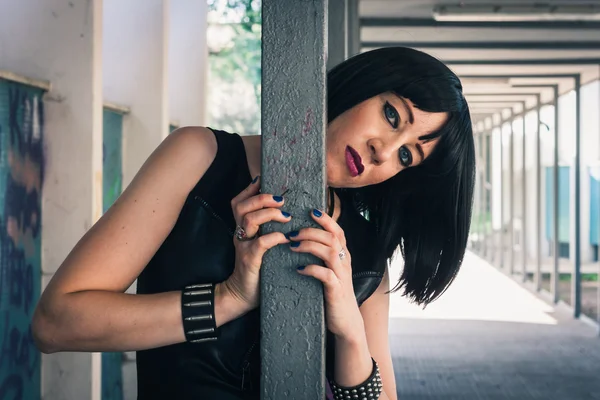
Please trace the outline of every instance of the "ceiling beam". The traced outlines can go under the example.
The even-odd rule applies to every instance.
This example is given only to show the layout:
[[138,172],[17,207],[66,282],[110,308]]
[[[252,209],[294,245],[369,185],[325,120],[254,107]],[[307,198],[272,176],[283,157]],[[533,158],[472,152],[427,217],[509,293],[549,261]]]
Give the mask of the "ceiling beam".
[[600,41],[570,41],[564,40],[562,41],[459,41],[430,42],[404,41],[363,41],[361,45],[364,48],[371,48],[392,47],[396,46],[429,49],[433,48],[438,49],[487,49],[496,50],[500,49],[517,50],[595,50],[600,49]]
[[482,104],[496,104],[496,106],[500,106],[502,104],[513,104],[520,103],[524,100],[508,100],[504,99],[506,100],[468,100],[469,105],[476,105],[480,108]]
[[600,21],[500,21],[496,22],[484,21],[438,21],[428,18],[417,18],[413,19],[405,18],[371,17],[363,17],[361,20],[361,27],[420,27],[443,28],[473,28],[496,29],[530,29],[528,30],[542,29],[546,30],[551,29],[575,30],[582,29],[596,29],[600,30]]
[[579,78],[581,74],[577,73],[569,74],[566,73],[562,74],[493,74],[471,75],[461,75],[460,77],[463,79],[512,79],[510,78],[519,79],[517,78],[526,79],[544,79],[548,78],[561,79],[567,78],[574,79]]
[[483,60],[479,59],[475,60],[450,60],[442,61],[447,65],[546,65],[550,66],[559,65],[600,65],[600,58],[564,58],[562,59],[505,59]]
[[[580,81],[582,74],[576,73],[574,74],[499,74],[491,75],[493,74],[485,75],[464,75],[459,77],[462,79],[513,79],[550,79],[562,79],[566,78],[573,79],[575,84]],[[538,84],[533,83],[525,85],[510,85],[513,87],[528,87],[532,88],[536,87],[541,88],[554,87],[553,84]]]
[[558,85],[556,84],[539,84],[535,85],[525,84],[513,84],[515,85],[511,85],[511,87],[516,88],[540,88],[544,89],[547,88],[558,89]]
[[535,92],[537,93],[483,93],[465,94],[465,96],[503,96],[518,97],[522,96],[525,97],[532,96],[536,96],[540,93]]

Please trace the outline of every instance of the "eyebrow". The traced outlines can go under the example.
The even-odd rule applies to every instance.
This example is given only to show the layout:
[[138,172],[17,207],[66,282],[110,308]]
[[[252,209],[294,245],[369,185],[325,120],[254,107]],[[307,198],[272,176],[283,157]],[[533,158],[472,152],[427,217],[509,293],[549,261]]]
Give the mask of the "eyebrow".
[[418,152],[421,157],[421,162],[423,162],[425,157],[423,149],[421,145],[422,144],[417,143],[415,146]]
[[412,111],[410,107],[404,98],[400,96],[398,96],[402,103],[409,117],[409,123],[412,125],[414,122],[414,116]]

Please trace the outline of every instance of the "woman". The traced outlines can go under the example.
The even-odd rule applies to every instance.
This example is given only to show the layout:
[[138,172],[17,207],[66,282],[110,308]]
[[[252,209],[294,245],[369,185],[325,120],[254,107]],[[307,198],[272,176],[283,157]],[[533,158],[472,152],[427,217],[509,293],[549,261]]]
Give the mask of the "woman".
[[[358,55],[340,64],[328,74],[327,178],[330,193],[329,212],[314,209],[310,215],[324,229],[285,230],[285,224],[294,217],[285,212],[285,198],[271,194],[260,194],[260,137],[243,137],[198,127],[183,128],[170,135],[154,152],[112,208],[86,234],[63,263],[41,297],[33,322],[34,337],[42,351],[137,351],[139,398],[182,398],[233,399],[258,398],[260,377],[258,300],[260,264],[265,251],[279,245],[289,246],[290,251],[310,253],[324,260],[325,266],[300,266],[297,273],[323,281],[328,332],[327,357],[328,397],[347,398],[341,388],[354,388],[366,398],[397,399],[388,339],[389,277],[386,263],[400,246],[406,265],[395,288],[423,306],[440,296],[457,274],[466,246],[472,207],[475,156],[470,117],[459,79],[439,61],[423,53],[408,48],[385,48]],[[260,225],[272,221],[281,222],[285,232],[258,236]],[[138,278],[138,295],[122,293]]]

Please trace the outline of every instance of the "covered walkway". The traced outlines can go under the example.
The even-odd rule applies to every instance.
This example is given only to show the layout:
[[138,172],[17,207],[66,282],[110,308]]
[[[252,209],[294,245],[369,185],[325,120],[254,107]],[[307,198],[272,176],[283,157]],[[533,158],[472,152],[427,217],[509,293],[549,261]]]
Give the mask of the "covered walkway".
[[[0,1],[0,271],[0,399],[55,400],[130,400],[136,398],[135,353],[61,353],[42,356],[34,345],[30,325],[36,301],[70,250],[127,186],[150,152],[177,126],[206,125],[232,131],[245,124],[269,134],[268,122],[257,117],[261,98],[268,105],[284,97],[287,109],[264,106],[286,117],[293,133],[303,123],[303,134],[320,126],[317,118],[325,117],[321,104],[295,115],[302,107],[261,84],[260,72],[283,64],[300,67],[288,59],[330,61],[330,66],[358,53],[387,46],[406,46],[424,51],[443,61],[460,77],[471,112],[477,156],[477,176],[469,252],[459,278],[442,298],[423,311],[407,303],[399,294],[392,296],[390,333],[400,400],[541,399],[600,399],[600,41],[600,0],[336,0],[307,2],[271,0],[262,3],[291,5],[275,20],[282,32],[307,14],[322,29],[327,16],[328,35],[318,32],[318,47],[305,35],[282,36],[311,50],[293,51],[283,45],[268,49],[262,68],[259,38],[248,39],[247,32],[261,33],[262,40],[278,38],[279,31],[263,29],[260,0],[241,8],[255,19],[242,30],[240,21],[209,22],[208,10],[217,0],[88,0]],[[302,87],[312,101],[324,94],[324,69],[319,66],[321,83],[294,73],[274,74]],[[230,49],[237,42],[247,47],[228,53],[250,55],[243,63],[230,59],[237,69],[224,71],[220,60],[214,59],[216,49]],[[304,357],[278,359],[304,369],[286,381],[306,387]],[[230,81],[242,69],[252,70],[252,80]],[[310,365],[316,381],[325,382],[316,362]],[[319,7],[319,13],[293,11],[292,7]],[[215,44],[208,45],[209,31],[218,24]],[[296,389],[289,398],[308,400],[305,392]],[[312,326],[322,328],[322,318],[315,312]],[[294,302],[281,294],[274,306]],[[243,109],[234,107],[250,99],[256,102]],[[228,90],[214,89],[216,79]],[[206,93],[220,93],[218,103]],[[230,112],[238,118],[224,123]],[[303,314],[278,313],[281,318]],[[227,109],[227,113],[210,113],[215,109]],[[301,71],[317,70],[317,63]],[[285,326],[292,338],[294,326]],[[396,276],[402,266],[393,265]]]
[[[552,306],[474,254],[469,252],[457,280],[443,296],[424,310],[412,305],[398,295],[392,295],[390,330],[390,338],[400,400],[414,400],[529,399],[562,400],[600,399],[600,381],[598,377],[600,361],[600,347],[598,343],[597,328],[590,323],[572,319],[572,312],[562,305]],[[392,277],[397,276],[401,265],[395,263]]]

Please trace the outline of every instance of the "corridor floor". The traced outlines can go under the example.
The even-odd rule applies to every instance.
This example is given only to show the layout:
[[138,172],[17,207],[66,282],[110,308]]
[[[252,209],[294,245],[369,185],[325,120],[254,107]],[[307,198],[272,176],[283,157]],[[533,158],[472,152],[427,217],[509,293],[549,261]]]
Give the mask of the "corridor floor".
[[[563,400],[600,399],[600,339],[596,328],[572,318],[567,310],[549,305],[475,255],[468,253],[463,267],[452,287],[438,300],[424,310],[409,303],[397,294],[391,296],[390,340],[400,400],[468,400],[475,399],[496,400],[505,399],[524,400],[528,399]],[[393,265],[391,279],[398,276],[400,266]]]

